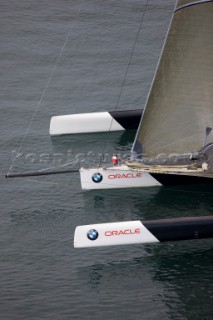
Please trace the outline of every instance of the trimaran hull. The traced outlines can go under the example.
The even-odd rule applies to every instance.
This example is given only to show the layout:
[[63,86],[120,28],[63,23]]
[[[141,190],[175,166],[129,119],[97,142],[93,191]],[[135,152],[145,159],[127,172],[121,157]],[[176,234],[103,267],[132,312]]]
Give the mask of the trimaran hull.
[[205,173],[201,171],[196,172],[192,170],[187,171],[183,168],[176,172],[172,171],[170,172],[166,172],[161,169],[157,170],[135,169],[130,168],[125,165],[120,165],[122,166],[103,168],[105,167],[87,168],[81,168],[80,170],[81,186],[83,190],[104,189],[126,188],[141,187],[147,187],[184,185],[188,185],[213,183],[213,176],[205,175]]
[[126,221],[120,222],[85,225],[76,227],[74,238],[74,247],[78,248],[107,246],[120,245],[152,243],[159,243],[167,241],[174,241],[198,239],[211,238],[213,237],[213,216],[204,216],[202,217],[190,217],[167,219],[144,221]]

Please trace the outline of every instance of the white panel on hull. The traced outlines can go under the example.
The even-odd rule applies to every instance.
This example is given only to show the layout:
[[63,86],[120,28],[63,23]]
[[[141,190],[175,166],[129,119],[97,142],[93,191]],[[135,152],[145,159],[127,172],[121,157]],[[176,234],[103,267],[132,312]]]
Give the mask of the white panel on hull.
[[55,116],[51,118],[49,132],[51,136],[54,135],[70,134],[79,133],[101,132],[114,131],[124,130],[124,128],[107,112],[94,112],[96,113],[91,113],[75,114],[69,115]]
[[139,187],[161,186],[162,185],[155,179],[149,173],[136,170],[131,170],[126,166],[117,166],[119,167],[114,167],[103,169],[105,168],[94,168],[90,169],[82,168],[80,170],[81,185],[83,190],[100,189],[124,188]]
[[124,245],[138,243],[147,243],[160,242],[140,221],[128,221],[126,222],[108,223],[102,224],[86,225],[77,227],[75,230],[74,241],[74,247],[95,247],[113,245]]

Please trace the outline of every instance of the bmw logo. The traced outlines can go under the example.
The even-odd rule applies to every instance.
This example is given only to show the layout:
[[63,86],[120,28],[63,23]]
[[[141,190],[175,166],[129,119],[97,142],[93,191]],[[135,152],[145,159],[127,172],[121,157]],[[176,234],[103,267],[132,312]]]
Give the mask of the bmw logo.
[[95,229],[90,229],[87,233],[87,235],[88,239],[93,241],[97,239],[99,234],[98,233]]
[[96,173],[93,174],[92,178],[93,182],[98,183],[100,183],[103,179],[103,177],[101,173],[96,172]]

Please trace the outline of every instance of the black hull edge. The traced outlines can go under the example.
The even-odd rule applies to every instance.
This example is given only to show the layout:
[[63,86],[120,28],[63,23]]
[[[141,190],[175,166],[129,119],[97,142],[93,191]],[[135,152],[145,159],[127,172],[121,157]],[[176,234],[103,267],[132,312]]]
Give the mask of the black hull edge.
[[176,186],[195,185],[213,185],[213,175],[212,177],[202,176],[196,176],[190,175],[176,174],[156,173],[150,173],[152,176],[154,178],[164,186]]

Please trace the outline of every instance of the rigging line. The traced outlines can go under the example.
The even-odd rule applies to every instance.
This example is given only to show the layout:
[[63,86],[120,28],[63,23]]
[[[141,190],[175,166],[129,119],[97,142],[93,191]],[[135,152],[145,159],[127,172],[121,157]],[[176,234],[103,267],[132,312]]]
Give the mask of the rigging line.
[[72,165],[72,169],[73,167],[73,166],[79,163],[77,160],[74,160],[63,164],[57,165],[50,167],[38,170],[38,174],[40,172],[51,170],[58,169],[65,167],[69,165]]
[[[146,0],[145,9],[143,12],[140,22],[139,26],[135,39],[133,47],[131,53],[130,57],[125,73],[124,78],[122,82],[121,88],[119,93],[115,108],[115,112],[116,111],[120,100],[123,89],[126,79],[129,69],[132,59],[136,46],[139,34],[140,33],[143,22],[147,9],[149,0]],[[112,117],[109,131],[110,131],[112,126],[113,120],[113,118]]]
[[[22,139],[19,147],[18,152],[20,152],[21,148],[32,124],[37,113],[42,101],[45,94],[54,75],[55,71],[63,53],[67,43],[72,30],[74,26],[80,12],[83,4],[85,0],[83,0],[80,4],[76,14],[73,22],[69,30],[64,42],[57,58],[56,62],[48,79],[40,98],[38,102],[34,112],[28,126]],[[11,171],[15,161],[15,159],[13,159],[8,173]]]
[[[132,59],[136,46],[137,41],[138,39],[139,33],[140,33],[143,22],[147,9],[149,0],[146,0],[145,9],[142,14],[139,26],[135,39],[133,47],[131,52],[130,57],[125,73],[120,90],[116,104],[115,108],[115,112],[117,110],[118,106],[122,93],[126,79],[129,69]],[[114,119],[112,118],[110,122],[109,131],[110,132],[112,127],[113,121]],[[105,146],[103,149],[103,157],[101,158],[105,158],[104,157]],[[101,164],[102,160],[100,160],[99,167]]]

